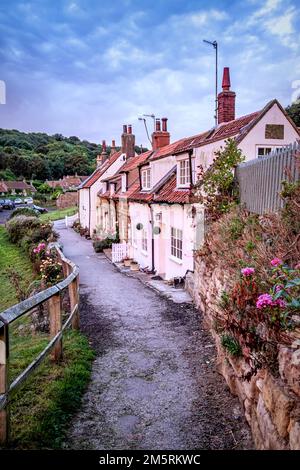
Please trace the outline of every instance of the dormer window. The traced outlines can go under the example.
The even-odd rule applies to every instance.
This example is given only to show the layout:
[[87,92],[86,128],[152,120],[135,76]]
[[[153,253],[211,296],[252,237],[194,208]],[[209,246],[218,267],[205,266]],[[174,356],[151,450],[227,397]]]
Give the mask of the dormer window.
[[190,185],[190,164],[188,159],[183,160],[179,161],[178,166],[177,179],[177,183],[178,187],[185,187]]
[[141,174],[142,184],[142,188],[143,190],[147,190],[151,189],[151,169],[149,168],[142,170]]

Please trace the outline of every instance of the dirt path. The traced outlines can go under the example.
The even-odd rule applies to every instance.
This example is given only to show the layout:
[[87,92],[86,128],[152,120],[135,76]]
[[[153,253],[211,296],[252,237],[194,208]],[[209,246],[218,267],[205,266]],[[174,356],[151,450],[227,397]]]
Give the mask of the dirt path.
[[60,229],[65,254],[80,266],[81,296],[81,328],[88,336],[97,353],[93,368],[92,380],[84,397],[81,409],[72,421],[65,447],[76,449],[206,449],[252,448],[249,430],[243,419],[239,403],[229,392],[222,377],[215,372],[214,349],[210,336],[202,329],[200,315],[188,304],[177,305],[164,299],[137,280],[120,274],[103,256],[94,253],[90,242],[81,238],[71,230]]

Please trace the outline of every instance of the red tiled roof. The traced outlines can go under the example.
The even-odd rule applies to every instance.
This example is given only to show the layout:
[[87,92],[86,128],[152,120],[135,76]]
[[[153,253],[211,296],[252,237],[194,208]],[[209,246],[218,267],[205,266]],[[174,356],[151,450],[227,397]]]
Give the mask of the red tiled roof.
[[150,150],[129,159],[126,163],[125,163],[119,171],[119,173],[123,172],[127,172],[132,170],[136,168],[141,164],[145,162],[150,156],[153,152],[154,151]]
[[157,202],[180,203],[189,203],[189,200],[191,192],[190,189],[177,189],[177,181],[176,174],[173,174],[171,177],[163,186],[154,196],[153,202]]
[[137,190],[133,191],[131,195],[130,194],[129,199],[133,201],[150,202],[153,198],[153,193],[149,192],[144,192],[140,190],[140,186],[138,183],[138,187]]
[[108,159],[99,167],[98,167],[88,179],[83,182],[79,189],[83,189],[90,188],[105,172],[121,155],[123,151],[120,151],[115,153]]
[[243,116],[234,120],[222,124],[215,128],[208,131],[195,136],[187,140],[184,144],[177,148],[175,153],[186,151],[193,148],[212,143],[216,141],[221,140],[232,137],[247,131],[246,126],[250,125],[253,122],[261,115],[262,111],[258,111],[247,115]]
[[186,139],[181,139],[177,141],[175,141],[175,142],[165,146],[153,152],[153,154],[149,160],[156,160],[162,158],[166,156],[171,155],[176,151],[177,147],[183,144]]
[[27,183],[24,181],[4,181],[4,183],[7,187],[8,189],[13,190],[27,190],[36,191],[36,190],[32,185]]
[[1,194],[3,191],[3,193],[8,191],[8,189],[4,182],[1,182],[0,180],[0,190]]

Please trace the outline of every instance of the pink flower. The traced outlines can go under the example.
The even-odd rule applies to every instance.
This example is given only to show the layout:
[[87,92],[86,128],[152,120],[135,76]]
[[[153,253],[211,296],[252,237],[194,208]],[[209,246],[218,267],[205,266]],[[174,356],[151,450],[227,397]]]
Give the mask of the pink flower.
[[256,304],[257,309],[262,309],[268,307],[277,307],[284,308],[286,307],[286,303],[285,300],[281,299],[278,299],[274,301],[272,295],[268,294],[263,294],[258,297]]
[[284,289],[284,286],[282,285],[276,285],[275,288],[275,293],[278,293],[279,291]]
[[36,255],[38,252],[37,248],[34,248],[33,251]]
[[276,257],[275,258],[271,260],[271,265],[275,267],[277,267],[283,264],[283,261],[280,259]]
[[255,269],[251,267],[248,267],[241,269],[241,274],[246,277],[252,276],[255,272]]
[[263,294],[259,296],[256,303],[256,307],[259,309],[264,309],[262,308],[273,306],[273,299],[271,295],[269,294]]
[[278,298],[275,302],[274,300],[274,306],[277,306],[281,308],[285,308],[286,307],[286,303],[285,300],[279,298],[279,300]]

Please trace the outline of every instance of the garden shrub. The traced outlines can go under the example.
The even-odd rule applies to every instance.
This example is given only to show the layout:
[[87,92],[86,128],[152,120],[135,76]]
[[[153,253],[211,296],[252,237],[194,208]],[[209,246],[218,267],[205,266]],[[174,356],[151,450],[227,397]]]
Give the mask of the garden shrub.
[[238,357],[242,355],[242,350],[240,345],[237,339],[232,336],[228,334],[223,334],[221,338],[221,343],[224,349],[225,349],[233,356],[234,356]]
[[22,247],[26,251],[30,251],[33,245],[39,242],[48,240],[51,235],[52,240],[54,241],[58,239],[58,234],[52,230],[52,224],[47,223],[43,223],[38,217],[27,216],[23,215],[18,215],[7,222],[6,227],[8,234],[9,240],[14,243]]
[[113,240],[110,238],[105,238],[107,239],[99,240],[94,240],[93,242],[93,246],[96,253],[104,252],[103,251],[104,249],[111,248]]
[[37,214],[35,210],[28,207],[21,207],[16,209],[10,214],[9,219],[10,220],[15,217],[21,215],[36,217],[37,217]]

